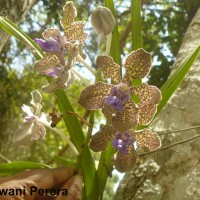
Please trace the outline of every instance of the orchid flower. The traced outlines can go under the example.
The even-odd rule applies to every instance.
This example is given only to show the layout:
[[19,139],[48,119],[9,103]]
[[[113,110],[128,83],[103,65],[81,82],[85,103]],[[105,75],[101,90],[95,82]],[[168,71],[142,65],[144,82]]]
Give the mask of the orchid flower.
[[114,127],[105,125],[102,129],[92,136],[90,144],[90,148],[95,152],[102,151],[106,150],[106,145],[107,147],[108,142],[112,142],[112,145],[117,151],[112,160],[112,163],[119,172],[126,172],[132,169],[137,159],[137,153],[136,151],[137,147],[143,147],[147,148],[151,150],[161,147],[161,143],[159,138],[157,134],[148,129],[144,129],[140,131],[135,131],[134,129],[130,129],[124,132],[120,132],[116,130]]
[[47,120],[45,114],[41,112],[42,105],[40,103],[42,98],[40,93],[36,90],[32,92],[31,91],[32,99],[30,103],[32,104],[32,107],[28,106],[24,104],[22,107],[22,110],[26,113],[26,117],[24,118],[24,122],[21,127],[22,128],[18,129],[14,138],[14,142],[20,144],[26,144],[32,141],[40,139],[41,140],[45,140],[46,132],[46,130],[44,126],[41,122],[41,121],[45,121],[47,124]]
[[[157,105],[161,98],[161,92],[157,87],[148,85],[147,83],[142,83],[141,85],[134,87],[132,85],[133,81],[139,78],[143,78],[147,76],[151,68],[151,63],[150,54],[142,49],[138,49],[138,50],[131,52],[127,57],[124,64],[126,71],[125,77],[121,78],[119,65],[113,61],[112,57],[108,56],[100,56],[97,58],[96,65],[101,68],[103,72],[104,78],[111,78],[114,84],[109,84],[101,82],[98,82],[93,85],[87,87],[82,91],[80,96],[79,103],[88,110],[92,110],[101,109],[110,124],[118,130],[123,132],[131,128],[135,128],[139,124],[145,125],[149,124],[155,114],[157,109]],[[136,95],[139,99],[139,104],[134,103],[131,97],[132,94]]]
[[[44,31],[43,36],[44,40],[36,38],[34,41],[38,44],[45,53],[44,58],[36,62],[34,66],[34,69],[39,72],[48,76],[53,76],[52,81],[49,85],[42,87],[43,91],[49,93],[53,92],[57,89],[65,89],[74,82],[74,73],[70,69],[74,63],[78,59],[83,60],[81,56],[84,56],[82,52],[82,48],[83,44],[87,37],[87,33],[83,30],[85,22],[83,21],[79,21],[75,22],[74,20],[77,16],[77,12],[72,1],[66,3],[63,9],[64,11],[64,16],[61,20],[61,24],[64,30],[64,35],[61,34],[60,30],[53,28],[49,28]],[[65,49],[67,53],[67,61],[65,61]]]

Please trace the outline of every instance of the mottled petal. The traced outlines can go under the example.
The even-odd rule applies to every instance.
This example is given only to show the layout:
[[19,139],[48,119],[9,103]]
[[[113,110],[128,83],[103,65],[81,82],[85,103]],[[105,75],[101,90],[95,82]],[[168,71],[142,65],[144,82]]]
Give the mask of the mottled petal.
[[133,102],[130,99],[125,105],[125,109],[121,112],[117,112],[116,114],[112,119],[112,124],[115,128],[121,132],[123,132],[131,128],[134,128],[138,123],[138,114],[137,109]]
[[123,111],[124,110],[124,106],[123,103],[118,97],[114,96],[109,96],[105,97],[105,103],[111,107],[112,108],[119,112]]
[[133,87],[132,89],[132,93],[133,93],[139,97],[140,101],[138,105],[139,106],[140,106],[148,104],[158,104],[161,99],[161,93],[159,89],[157,87],[146,84],[148,83],[144,83],[136,87]]
[[77,21],[79,22],[76,22],[71,25],[67,28],[68,29],[64,31],[66,32],[64,33],[67,39],[67,41],[72,42],[79,41],[81,45],[83,42],[84,44],[84,42],[87,38],[87,36],[88,34],[84,32],[84,28],[85,22],[81,21]]
[[116,158],[113,159],[112,162],[115,167],[116,170],[122,173],[132,170],[135,164],[137,159],[137,155],[135,151],[134,146],[128,146],[127,149],[126,153],[122,153],[121,151],[118,151],[116,155]]
[[157,106],[155,105],[153,105],[149,104],[151,105],[146,105],[138,108],[139,120],[139,124],[146,125],[148,125],[150,123],[157,111]]
[[57,41],[51,38],[47,40],[44,40],[36,38],[33,40],[40,46],[43,51],[48,52],[61,52],[61,49]]
[[103,74],[105,79],[110,78],[111,78],[114,83],[119,83],[121,79],[120,74],[120,66],[114,62],[112,57],[108,56],[98,56],[96,62],[97,67],[102,68]]
[[109,95],[110,91],[113,86],[114,85],[108,84],[106,84],[102,82],[98,82],[93,85],[87,87],[82,91],[79,99],[79,103],[84,107],[89,110],[94,110],[99,109],[103,107],[104,99],[105,97]]
[[74,4],[72,1],[68,1],[70,2],[67,2],[65,6],[63,7],[64,15],[61,21],[61,26],[62,24],[63,29],[67,29],[69,25],[72,25],[70,24],[74,23],[74,19],[76,18],[77,14],[76,7],[75,9]]
[[142,131],[135,132],[135,136],[137,144],[140,146],[149,148],[151,150],[158,148],[161,146],[161,142],[159,137],[155,132],[154,134],[151,130],[147,129],[143,129]]
[[48,53],[47,53],[44,58],[40,60],[35,62],[34,69],[39,72],[45,74],[47,74],[55,70],[54,69],[54,68],[59,67],[61,67],[62,66],[58,57],[55,55]]
[[55,92],[56,89],[66,89],[67,87],[65,83],[59,78],[58,77],[54,77],[49,85],[43,86],[42,89],[43,92],[50,93]]
[[45,127],[41,124],[37,122],[35,123],[34,124],[32,128],[31,137],[32,142],[34,140],[39,140],[37,139],[44,140],[46,135],[46,131]]
[[116,129],[114,127],[110,126],[104,126],[102,129],[92,136],[92,138],[90,144],[90,148],[94,151],[96,152],[105,150],[108,142],[115,138]]
[[42,34],[44,39],[48,40],[48,39],[52,38],[57,41],[59,41],[62,36],[60,30],[55,28],[49,28],[45,30]]
[[124,79],[123,77],[123,82],[125,82],[131,85],[134,79],[139,78],[143,78],[147,76],[148,75],[151,68],[151,61],[150,54],[144,50],[142,49],[138,49],[138,50],[131,52],[126,59],[124,66],[126,69],[126,73]]
[[32,105],[36,105],[41,102],[42,98],[42,97],[39,91],[37,90],[35,90],[31,92],[32,99],[31,102]]
[[110,107],[109,105],[105,104],[104,104],[102,109],[102,113],[104,114],[109,123],[112,123],[112,120],[113,116],[117,115],[116,114],[116,110]]

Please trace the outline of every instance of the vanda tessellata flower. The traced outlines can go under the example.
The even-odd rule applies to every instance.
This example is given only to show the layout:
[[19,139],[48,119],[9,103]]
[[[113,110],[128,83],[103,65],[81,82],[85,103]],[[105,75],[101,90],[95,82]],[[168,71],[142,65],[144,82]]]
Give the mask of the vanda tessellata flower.
[[22,106],[22,110],[26,113],[26,117],[24,118],[24,122],[21,127],[17,131],[14,138],[14,143],[23,144],[27,144],[32,141],[40,139],[40,140],[44,140],[46,135],[46,130],[44,126],[41,122],[43,121],[47,124],[47,120],[45,114],[41,112],[42,105],[40,103],[42,98],[40,93],[36,90],[32,92],[31,91],[32,99],[30,103],[32,104],[32,107],[25,105]]
[[[49,93],[53,92],[57,89],[64,89],[74,82],[74,74],[70,69],[74,63],[78,55],[84,56],[82,53],[82,46],[88,35],[83,30],[85,22],[83,21],[79,21],[75,22],[74,20],[77,15],[76,7],[75,9],[73,2],[70,1],[66,3],[63,9],[64,11],[64,16],[61,20],[61,24],[64,30],[64,35],[61,34],[60,30],[53,28],[49,28],[44,31],[43,36],[44,40],[36,38],[34,41],[38,44],[45,53],[44,58],[36,62],[34,66],[34,69],[39,72],[48,76],[52,76],[53,78],[50,84],[43,87],[43,91]],[[67,55],[67,59],[65,62],[65,49]]]
[[137,154],[136,149],[139,147],[144,147],[149,149],[150,150],[157,148],[159,148],[161,144],[159,138],[157,134],[148,129],[144,129],[140,131],[135,131],[134,129],[130,129],[126,131],[122,132],[117,131],[114,127],[105,125],[100,131],[99,131],[95,134],[92,137],[90,144],[90,148],[94,151],[96,152],[105,150],[108,143],[109,142],[111,141],[114,148],[117,149],[117,153],[115,155],[112,160],[112,163],[119,172],[126,172],[132,169],[135,163],[137,158]]
[[[151,61],[149,53],[142,49],[138,49],[138,50],[131,52],[127,57],[124,64],[126,71],[125,77],[121,78],[119,65],[113,61],[112,57],[106,56],[98,56],[96,63],[97,67],[101,68],[104,76],[104,78],[111,78],[114,84],[109,84],[101,82],[98,82],[93,85],[86,87],[81,93],[79,101],[80,104],[87,109],[92,110],[101,109],[110,124],[119,131],[123,132],[131,128],[135,128],[139,124],[145,125],[149,124],[155,114],[157,109],[157,105],[161,98],[161,92],[157,87],[148,85],[147,83],[143,83],[140,85],[133,87],[132,85],[133,81],[139,78],[143,78],[147,76],[151,68]],[[139,103],[134,103],[131,97],[132,94],[137,96],[139,99]]]

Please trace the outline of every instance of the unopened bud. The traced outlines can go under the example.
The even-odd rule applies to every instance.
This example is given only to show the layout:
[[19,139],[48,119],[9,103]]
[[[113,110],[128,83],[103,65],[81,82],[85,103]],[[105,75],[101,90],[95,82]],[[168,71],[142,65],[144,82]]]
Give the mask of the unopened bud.
[[115,26],[116,22],[114,17],[113,17],[112,13],[109,9],[105,7],[99,6],[92,12],[91,18],[91,22],[94,30],[99,36],[102,35],[106,35],[110,34],[113,30]]

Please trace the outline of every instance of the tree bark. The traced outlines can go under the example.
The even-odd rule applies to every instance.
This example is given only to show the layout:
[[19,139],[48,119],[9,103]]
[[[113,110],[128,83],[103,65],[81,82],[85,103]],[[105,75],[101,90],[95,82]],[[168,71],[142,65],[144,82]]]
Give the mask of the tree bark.
[[[200,194],[200,139],[198,139],[149,155],[135,167],[131,173],[127,173],[121,182],[114,198],[114,200],[177,200],[200,200]],[[162,132],[176,130],[200,125],[200,59],[199,57],[178,89],[174,94],[163,110],[150,127],[155,132]],[[180,63],[185,60],[190,53],[200,44],[200,7],[196,13],[187,30],[178,54],[176,62],[174,63],[172,73]],[[185,132],[170,134],[165,134],[162,138],[162,146],[168,145],[181,140],[200,134],[200,128],[196,128]]]
[[[23,21],[23,20],[25,16],[32,7],[37,0],[1,0],[0,3],[0,16],[6,17],[16,24],[18,24]],[[1,52],[10,37],[10,35],[4,31],[5,30],[0,29],[0,52]]]

